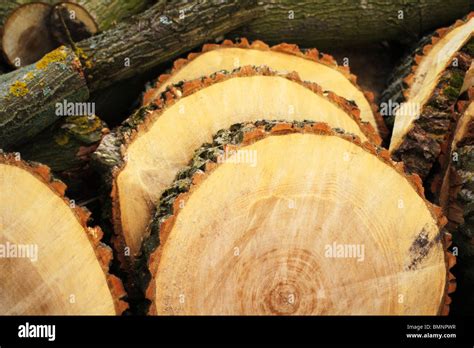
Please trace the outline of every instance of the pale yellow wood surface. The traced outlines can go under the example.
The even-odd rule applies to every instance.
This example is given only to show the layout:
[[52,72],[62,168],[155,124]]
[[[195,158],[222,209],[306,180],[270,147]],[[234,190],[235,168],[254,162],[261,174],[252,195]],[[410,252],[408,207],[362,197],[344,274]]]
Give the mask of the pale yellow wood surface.
[[[269,137],[240,149],[257,153],[257,164],[253,166],[246,163],[222,163],[195,187],[178,213],[174,224],[161,250],[155,281],[155,306],[158,314],[246,314],[305,314],[330,315],[353,314],[423,314],[436,315],[443,300],[446,278],[446,269],[443,245],[438,238],[439,228],[425,202],[402,175],[381,160],[354,144],[338,137],[309,134],[289,134]],[[334,244],[364,247],[363,257],[329,257],[326,248]],[[414,245],[423,235],[430,244],[425,257]]]

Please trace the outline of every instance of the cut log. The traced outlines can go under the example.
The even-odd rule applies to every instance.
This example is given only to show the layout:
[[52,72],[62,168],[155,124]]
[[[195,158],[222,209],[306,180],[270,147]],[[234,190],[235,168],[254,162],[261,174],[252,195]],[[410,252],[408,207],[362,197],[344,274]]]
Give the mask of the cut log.
[[61,182],[52,180],[47,166],[28,164],[11,155],[0,154],[0,190],[1,194],[0,221],[0,315],[113,315],[122,313],[128,306],[120,299],[125,295],[120,280],[108,272],[108,267],[112,257],[111,249],[100,242],[102,233],[99,227],[87,227],[89,212],[77,207],[72,207],[69,201],[64,197],[65,185]]
[[[10,0],[8,1],[1,1],[0,4],[0,28],[2,28],[5,22],[12,13],[19,7],[26,4],[38,2],[37,0]],[[53,0],[43,0],[42,3],[51,4],[55,1]]]
[[451,27],[437,30],[435,35],[431,36],[431,44],[425,45],[422,50],[423,55],[417,55],[411,68],[412,72],[403,79],[408,86],[403,92],[405,101],[395,113],[395,122],[390,145],[390,151],[394,159],[403,161],[409,173],[416,173],[424,178],[428,175],[433,165],[441,152],[441,148],[447,141],[455,122],[455,115],[453,109],[462,87],[464,77],[471,64],[474,55],[472,33],[474,29],[474,12],[463,21],[459,20]]
[[47,53],[51,51],[57,46],[50,35],[48,25],[48,21],[52,6],[46,3],[38,2],[34,2],[19,7],[9,16],[4,25],[1,38],[2,48],[3,54],[7,63],[16,68],[34,63]]
[[443,187],[440,194],[440,202],[442,207],[445,207],[449,223],[448,227],[452,230],[456,229],[460,225],[464,223],[464,217],[468,217],[469,210],[464,214],[463,204],[467,208],[472,200],[469,196],[472,189],[471,185],[474,178],[472,175],[474,168],[472,162],[474,139],[474,103],[471,102],[459,120],[455,133],[451,148],[451,158],[448,169],[443,181]]
[[195,148],[204,142],[212,140],[212,135],[220,129],[227,128],[237,122],[263,119],[316,120],[327,122],[333,127],[342,129],[377,143],[381,141],[369,123],[360,123],[359,110],[352,104],[330,92],[324,92],[316,83],[302,82],[296,74],[278,74],[265,67],[257,68],[247,66],[237,69],[231,73],[224,71],[213,75],[171,86],[157,99],[150,105],[141,109],[132,116],[117,130],[106,136],[93,156],[103,166],[107,179],[112,186],[113,211],[112,215],[115,231],[125,244],[118,246],[119,253],[127,246],[133,257],[138,251],[154,206],[165,188],[171,183],[179,169],[188,163]]
[[20,152],[23,159],[42,163],[48,165],[52,171],[59,173],[79,171],[88,163],[91,154],[97,147],[104,134],[108,133],[108,129],[104,122],[94,114],[93,116],[73,116],[67,117],[49,127],[39,134],[26,144],[14,148],[15,152]]
[[68,2],[64,2],[55,5],[51,10],[48,19],[49,30],[53,38],[58,45],[72,45],[76,42],[90,37],[98,32],[98,27],[92,16],[81,6],[77,4]]
[[[182,170],[176,180],[164,193],[150,228],[151,234],[144,243],[138,269],[144,270],[142,286],[148,285],[146,296],[152,303],[149,314],[182,315],[190,314],[269,315],[316,315],[375,314],[379,315],[446,314],[449,309],[449,293],[454,291],[455,284],[449,271],[456,259],[446,251],[449,236],[442,229],[446,221],[439,208],[424,200],[420,177],[404,174],[403,164],[391,162],[388,150],[361,141],[355,136],[332,130],[325,123],[260,121],[253,124],[235,124],[230,130],[217,132],[213,142],[198,149],[190,165]],[[146,259],[150,269],[146,273]]]
[[0,147],[5,150],[14,145],[23,143],[30,139],[61,118],[56,113],[56,104],[66,101],[71,103],[84,101],[88,99],[89,93],[79,59],[69,48],[60,47],[45,56],[35,64],[23,68],[0,76]]
[[451,160],[448,169],[444,178],[441,191],[440,202],[449,221],[447,226],[449,231],[453,234],[453,240],[457,248],[459,263],[457,267],[457,272],[462,283],[461,291],[468,300],[459,310],[465,314],[474,314],[474,301],[470,295],[474,290],[474,103],[471,102],[466,110],[463,114],[458,123],[451,149]]
[[164,8],[162,0],[138,16],[132,17],[130,21],[118,24],[113,28],[76,44],[82,54],[91,92],[108,86],[117,81],[131,77],[144,72],[185,52],[211,39],[220,37],[230,31],[253,19],[261,13],[256,0],[203,1],[193,0],[176,3],[168,2]]
[[[77,41],[85,39],[95,34],[100,30],[108,29],[118,22],[142,11],[150,4],[149,0],[120,1],[78,0],[74,2],[63,2],[52,6],[56,1],[39,2],[25,1],[7,1],[0,5],[0,25],[5,21],[1,37],[3,53],[8,63],[16,68],[34,63],[44,55],[60,45],[70,45]],[[163,0],[161,6],[164,7]]]
[[271,47],[260,41],[256,41],[251,44],[243,38],[238,44],[226,39],[221,45],[213,44],[204,45],[201,53],[190,53],[187,59],[178,59],[173,65],[173,70],[168,74],[162,75],[158,78],[156,87],[145,92],[143,103],[147,104],[162,93],[166,88],[172,84],[205,76],[223,70],[231,70],[241,66],[250,65],[260,66],[265,65],[274,70],[289,73],[296,71],[302,80],[318,83],[324,90],[331,91],[346,99],[355,101],[361,112],[360,116],[363,121],[370,122],[383,138],[388,134],[383,120],[378,113],[373,94],[364,91],[358,87],[355,76],[351,74],[348,67],[338,65],[336,61],[329,55],[321,54],[315,49],[307,50],[304,54],[296,45],[286,44],[281,44]]
[[67,184],[69,195],[73,192],[82,192],[88,178],[87,174],[91,172],[89,165],[91,154],[95,151],[103,136],[109,132],[107,126],[101,119],[94,115],[91,116],[74,116],[66,117],[52,125],[33,138],[27,143],[17,147],[13,147],[13,151],[20,153],[23,159],[42,163],[50,167],[56,177],[57,177]]
[[447,24],[452,21],[465,15],[469,10],[469,1],[457,0],[446,1],[440,0],[421,1],[417,0],[373,1],[375,0],[337,2],[329,0],[264,0],[259,2],[265,10],[265,14],[260,16],[235,32],[234,35],[263,40],[272,44],[277,44],[283,41],[295,43],[308,47],[318,47],[322,49],[333,48],[337,46],[344,47],[385,40],[396,40],[404,42],[416,42],[421,34],[425,32]]
[[[110,28],[114,25],[131,16],[139,13],[145,10],[150,4],[150,0],[142,0],[124,1],[116,0],[112,1],[92,0],[78,0],[70,2],[62,2],[54,6],[49,19],[51,32],[53,36],[59,44],[71,44],[71,40],[75,42],[85,39],[95,34],[99,31],[103,31]],[[161,2],[164,9],[164,1]]]
[[223,3],[216,0],[203,2],[196,0],[182,2],[178,4],[168,3],[163,8],[163,1],[159,1],[149,9],[125,22],[119,24],[104,32],[79,42],[75,44],[75,51],[84,63],[84,68],[88,81],[89,88],[92,92],[109,86],[116,82],[138,75],[201,44],[210,39],[217,38],[251,20],[261,13],[257,0],[230,0]]

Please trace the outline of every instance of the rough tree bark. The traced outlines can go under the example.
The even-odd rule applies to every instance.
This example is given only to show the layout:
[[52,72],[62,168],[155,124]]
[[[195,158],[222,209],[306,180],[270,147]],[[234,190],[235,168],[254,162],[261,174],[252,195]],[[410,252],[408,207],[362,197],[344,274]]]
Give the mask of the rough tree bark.
[[297,1],[289,0],[264,0],[259,2],[265,10],[265,15],[260,16],[232,34],[263,40],[274,45],[283,41],[299,44],[308,47],[316,47],[323,49],[339,46],[352,46],[363,43],[394,39],[413,42],[419,39],[420,34],[430,30],[447,24],[451,21],[461,17],[469,11],[469,0],[454,0],[450,1],[440,0],[390,0],[376,1],[372,0],[358,1],[304,0]]
[[104,134],[108,132],[107,126],[101,119],[94,115],[90,116],[68,116],[50,126],[34,137],[27,143],[17,147],[13,147],[13,151],[20,153],[22,158],[26,160],[38,162],[48,165],[55,174],[60,176],[61,179],[76,175],[82,172],[89,162],[90,156],[97,147]]
[[143,72],[184,52],[197,46],[205,41],[219,37],[256,17],[259,13],[257,1],[251,0],[238,1],[234,0],[224,2],[218,1],[211,1],[203,2],[195,0],[169,4],[164,8],[160,2],[141,14],[132,18],[129,22],[119,24],[112,29],[77,43],[77,47],[82,53],[81,57],[85,62],[85,71],[91,92],[108,86],[115,82]]
[[[441,153],[441,148],[445,146],[456,120],[454,106],[461,92],[465,75],[472,63],[474,56],[472,33],[474,32],[474,15],[470,14],[462,20],[458,20],[451,27],[438,29],[435,34],[430,37],[429,44],[424,44],[415,55],[413,59],[408,61],[411,65],[408,75],[402,77],[403,85],[402,91],[404,102],[395,112],[395,121],[389,149],[395,160],[404,162],[408,171],[420,175],[423,179],[427,177]],[[407,68],[401,68],[400,73],[407,72]]]
[[26,160],[42,163],[50,167],[54,175],[67,185],[67,194],[79,204],[97,199],[99,195],[97,191],[100,181],[96,179],[96,174],[90,164],[91,156],[99,144],[103,136],[109,131],[104,122],[96,116],[67,116],[47,128],[23,145],[12,147],[11,151],[18,153]]
[[80,102],[88,99],[89,93],[79,59],[69,48],[61,47],[46,55],[41,60],[34,64],[0,76],[0,147],[6,150],[13,145],[23,143],[59,119],[55,112],[56,103],[65,101],[72,102]]
[[148,0],[130,0],[126,1],[120,0],[105,1],[101,0],[72,0],[72,2],[82,6],[90,15],[94,20],[99,31],[103,31],[109,29],[114,25],[133,15],[137,14],[143,11],[153,2],[159,2],[164,8],[165,1],[163,0],[156,1]]
[[440,192],[436,192],[445,213],[449,221],[447,227],[453,236],[453,242],[457,248],[458,264],[456,271],[459,279],[460,296],[469,300],[464,305],[457,308],[460,313],[471,315],[474,313],[474,300],[471,295],[474,290],[474,103],[469,101],[458,122],[450,149],[450,161],[443,180]]
[[[13,144],[23,142],[38,133],[57,119],[54,110],[55,103],[66,99],[71,102],[87,100],[90,91],[96,90],[145,71],[213,37],[218,37],[251,19],[258,14],[256,1],[251,0],[241,1],[234,0],[217,7],[220,1],[211,1],[204,3],[197,1],[185,2],[163,9],[160,2],[127,24],[123,23],[108,31],[78,43],[74,50],[83,62],[82,67],[71,49],[62,48],[55,50],[33,65],[22,68],[13,73],[3,75],[0,81],[0,96],[3,100],[0,111],[0,123],[3,127],[0,132],[0,146],[5,148]],[[84,81],[84,73],[88,82],[87,87]],[[30,96],[29,104],[23,102]],[[184,13],[184,18],[179,16]]]

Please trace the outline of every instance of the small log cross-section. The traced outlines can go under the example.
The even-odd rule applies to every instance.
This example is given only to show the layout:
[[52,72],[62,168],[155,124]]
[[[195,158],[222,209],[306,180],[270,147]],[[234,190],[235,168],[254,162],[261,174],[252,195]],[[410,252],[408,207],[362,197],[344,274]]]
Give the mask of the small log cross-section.
[[173,315],[200,314],[259,315],[263,314],[328,315],[361,314],[395,315],[447,313],[450,300],[448,294],[454,290],[453,276],[448,272],[456,259],[445,250],[450,241],[442,228],[446,221],[439,209],[425,200],[419,177],[406,175],[402,165],[391,161],[388,151],[320,123],[260,121],[252,124],[235,124],[228,130],[218,132],[213,142],[198,149],[190,165],[183,169],[163,195],[150,228],[151,235],[144,243],[138,268],[141,272],[147,298],[151,301],[150,314]]
[[289,73],[296,71],[303,81],[313,82],[319,84],[323,90],[331,91],[344,98],[355,102],[361,112],[360,116],[363,121],[370,122],[383,138],[388,134],[383,120],[377,111],[377,107],[374,103],[374,95],[369,92],[364,92],[357,84],[357,77],[350,73],[348,66],[339,66],[333,58],[326,54],[320,54],[315,48],[302,52],[296,45],[286,44],[281,44],[271,47],[260,41],[256,41],[251,44],[244,38],[238,44],[226,39],[222,44],[208,44],[203,46],[202,52],[189,54],[187,59],[179,59],[174,62],[172,71],[168,74],[161,75],[158,79],[156,87],[147,91],[144,97],[144,104],[148,103],[165,91],[168,86],[182,81],[191,80],[223,70],[230,70],[247,65],[260,66],[264,65],[276,71]]
[[[19,7],[9,15],[3,26],[1,33],[1,46],[4,58],[12,66],[17,68],[22,66],[26,66],[37,61],[43,56],[57,47],[50,34],[49,27],[49,18],[52,7],[51,5],[43,2],[32,2]],[[1,1],[5,3],[11,1]]]
[[56,104],[65,102],[81,102],[88,99],[89,93],[79,58],[68,48],[63,46],[49,53],[36,63],[15,71],[0,76],[0,148],[7,150],[13,145],[24,143],[61,118],[56,113]]
[[381,141],[370,124],[360,122],[359,111],[353,104],[331,92],[324,92],[316,83],[302,82],[296,74],[279,74],[265,67],[259,68],[246,66],[231,72],[222,72],[209,76],[171,86],[152,104],[139,110],[118,129],[105,136],[99,147],[93,155],[97,162],[105,167],[103,171],[112,187],[113,210],[112,215],[115,231],[125,244],[117,247],[120,253],[127,245],[130,249],[133,257],[138,252],[154,207],[163,191],[172,181],[180,168],[188,163],[195,148],[205,142],[211,141],[214,133],[235,123],[245,121],[255,121],[261,119],[318,120],[377,143]]
[[[143,11],[151,4],[151,0],[114,0],[110,1],[96,0],[75,0],[56,4],[52,9],[49,20],[51,34],[59,44],[70,44],[71,39],[75,42],[89,37],[96,34],[97,32],[107,30],[131,16],[139,13]],[[162,5],[164,6],[164,0],[161,0]]]
[[71,45],[74,42],[88,38],[98,32],[98,27],[92,16],[80,5],[70,2],[61,2],[52,7],[48,19],[48,23],[51,36],[57,44]]
[[423,55],[417,55],[414,59],[410,74],[404,78],[404,83],[409,87],[403,91],[405,101],[395,113],[395,121],[390,146],[390,151],[394,159],[403,161],[409,173],[416,173],[424,179],[429,173],[441,152],[442,147],[446,145],[455,122],[454,106],[460,94],[465,75],[471,65],[474,55],[472,34],[474,30],[474,13],[472,13],[463,20],[459,20],[449,28],[438,29],[435,34],[431,36],[429,44],[425,44],[420,51]]
[[64,196],[65,186],[62,182],[53,180],[50,175],[48,168],[42,165],[30,165],[11,155],[0,154],[0,190],[1,194],[0,217],[0,315],[110,315],[121,314],[128,306],[120,299],[125,295],[119,279],[109,274],[108,269],[112,256],[111,249],[100,242],[102,235],[100,228],[87,226],[89,213],[81,208],[73,206]]

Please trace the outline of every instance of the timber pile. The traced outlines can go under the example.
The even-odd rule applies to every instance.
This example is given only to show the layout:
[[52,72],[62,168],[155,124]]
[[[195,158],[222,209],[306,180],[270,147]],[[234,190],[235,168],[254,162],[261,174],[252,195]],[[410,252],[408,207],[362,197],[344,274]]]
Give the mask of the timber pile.
[[[469,0],[398,1],[346,4],[345,12],[329,1],[150,1],[49,1],[41,3],[19,0],[0,5],[1,49],[10,70],[0,75],[0,238],[4,245],[37,245],[39,259],[0,257],[0,314],[148,314],[153,315],[220,314],[331,315],[336,314],[427,315],[448,314],[458,275],[464,297],[474,288],[473,205],[473,48],[474,14],[468,14]],[[399,45],[418,44],[393,72],[378,108],[374,92],[363,90],[349,65],[315,49],[395,40]],[[132,79],[154,76],[171,66],[129,107],[131,116],[111,120],[95,110],[84,112],[92,100],[117,101]],[[388,102],[402,103],[387,125],[379,112]],[[91,214],[74,202],[90,207],[96,228],[87,226]],[[458,19],[463,18],[420,39],[426,32]],[[67,182],[70,200],[64,198],[66,186],[52,176]],[[468,300],[454,297],[461,307]],[[44,297],[44,288],[56,295]]]
[[0,40],[4,57],[9,64],[16,68],[28,65],[37,61],[45,54],[62,44],[70,44],[87,38],[99,32],[110,28],[118,21],[125,19],[146,9],[151,4],[149,0],[118,1],[80,0],[63,2],[52,0],[38,2],[26,0],[18,0],[14,1],[5,1],[0,4],[0,23],[3,27]]

